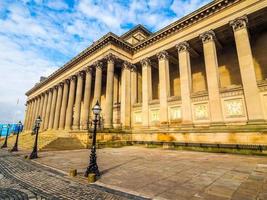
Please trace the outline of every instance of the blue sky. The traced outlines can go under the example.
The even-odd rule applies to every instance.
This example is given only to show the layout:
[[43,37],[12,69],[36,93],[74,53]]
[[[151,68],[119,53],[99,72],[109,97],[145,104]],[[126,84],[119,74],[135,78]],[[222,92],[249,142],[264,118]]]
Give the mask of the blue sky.
[[127,31],[134,26],[138,24],[142,24],[152,32],[156,31],[184,16],[211,1],[209,0],[111,0],[107,1],[103,0],[19,0],[0,0],[0,72],[1,76],[0,87],[0,123],[10,123],[23,119],[26,97],[24,94],[29,89],[38,81],[40,76],[47,76],[65,63],[103,35],[110,31],[120,35]]

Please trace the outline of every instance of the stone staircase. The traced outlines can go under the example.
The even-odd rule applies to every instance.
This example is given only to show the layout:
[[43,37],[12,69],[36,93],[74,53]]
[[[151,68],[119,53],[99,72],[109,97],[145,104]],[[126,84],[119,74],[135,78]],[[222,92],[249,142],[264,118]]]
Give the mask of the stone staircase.
[[[38,149],[43,151],[54,150],[65,150],[82,149],[87,147],[82,143],[75,137],[70,136],[68,132],[62,131],[47,131],[39,133],[38,142]],[[28,132],[22,132],[24,133],[20,133],[19,140],[19,145],[18,143],[19,149],[29,150],[32,149],[34,143],[35,137],[35,136]],[[16,139],[16,135],[10,135],[8,139],[8,148],[12,148],[14,144]],[[0,141],[0,145],[2,145],[4,141],[5,138],[1,138]]]

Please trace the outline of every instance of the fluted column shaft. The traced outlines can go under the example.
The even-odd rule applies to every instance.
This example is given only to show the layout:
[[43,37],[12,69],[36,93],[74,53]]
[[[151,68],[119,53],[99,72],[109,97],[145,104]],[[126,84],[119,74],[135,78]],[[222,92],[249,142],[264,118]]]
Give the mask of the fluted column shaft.
[[34,115],[34,121],[32,122],[35,122],[36,118],[37,120],[38,114],[38,113],[40,105],[40,96],[38,96],[37,99],[36,105],[36,109]]
[[62,98],[63,88],[64,84],[62,83],[60,83],[58,87],[58,92],[56,104],[55,115],[53,127],[54,130],[57,130],[59,126],[60,111],[62,102]]
[[87,129],[88,125],[90,109],[91,92],[92,80],[92,68],[89,67],[86,69],[85,84],[84,100],[84,104],[82,112],[82,129]]
[[27,102],[26,113],[24,123],[24,130],[28,130],[28,123],[29,119],[30,107],[30,102],[29,101]]
[[83,86],[83,82],[84,72],[80,72],[77,76],[78,77],[77,80],[76,97],[75,102],[74,117],[72,129],[76,130],[80,129],[80,122],[81,108],[82,92]]
[[130,128],[131,124],[131,90],[130,92],[131,84],[131,64],[126,62],[123,65],[122,69],[121,82],[121,123],[123,128]]
[[102,82],[102,66],[103,66],[102,62],[98,62],[94,65],[96,65],[95,70],[96,70],[95,73],[95,79],[94,94],[94,98],[92,106],[94,106],[97,100],[98,100],[100,104],[101,98]]
[[107,74],[106,91],[106,101],[105,112],[104,127],[107,128],[112,128],[113,126],[113,98],[114,80],[114,62],[115,62],[113,57],[109,57],[108,59],[107,66]]
[[59,126],[59,130],[63,130],[65,128],[66,114],[68,100],[69,86],[69,80],[65,80],[64,84],[64,88],[63,93],[62,102],[60,112]]
[[182,107],[181,105],[182,113],[182,124],[185,125],[192,125],[193,123],[192,117],[191,102],[191,90],[192,88],[191,71],[190,57],[189,50],[189,44],[186,42],[182,42],[176,46],[178,51],[179,65],[180,78],[181,92],[181,97]]
[[152,80],[151,67],[151,63],[149,59],[147,58],[141,61],[142,69],[142,123],[143,127],[148,127],[149,125],[149,101],[152,100]]
[[219,88],[220,82],[219,80],[218,63],[215,40],[215,34],[213,31],[209,31],[200,35],[200,39],[202,40],[203,44],[204,55],[205,65],[207,80],[209,99],[210,114],[211,124],[218,125],[223,124],[223,115],[222,111],[220,95]]
[[50,112],[49,121],[48,129],[51,130],[53,128],[55,113],[56,104],[57,96],[57,89],[58,87],[57,86],[53,88],[52,100],[51,104],[51,108]]
[[41,109],[42,96],[40,95],[38,98],[38,105],[36,113],[36,118],[39,117]]
[[260,122],[264,121],[264,115],[260,99],[260,95],[257,83],[253,58],[250,42],[248,30],[247,26],[248,20],[246,16],[244,16],[230,22],[230,24],[234,30],[234,34],[237,51],[238,58],[241,76],[246,104],[249,123]]
[[43,110],[45,97],[44,94],[41,94],[41,99],[39,112],[38,116],[40,116],[42,120],[42,113]]
[[165,51],[163,51],[158,54],[159,64],[159,74],[160,92],[160,121],[161,125],[167,125],[168,123],[168,98],[170,95],[170,87],[169,68],[169,60],[168,53]]
[[65,128],[66,130],[70,130],[72,128],[73,118],[73,111],[75,92],[76,82],[76,78],[77,80],[76,76],[74,76],[71,78],[70,85],[69,96],[67,109],[66,113],[66,117]]
[[30,131],[31,130],[32,130],[34,123],[35,119],[35,115],[37,107],[37,101],[38,101],[35,97],[33,107],[31,114]]
[[137,101],[137,70],[136,66],[132,65],[134,66],[131,69],[131,105],[135,104]]
[[52,93],[53,89],[49,89],[48,98],[46,109],[45,117],[44,126],[44,130],[47,130],[48,129],[50,114],[51,109],[52,97]]
[[44,126],[45,122],[46,111],[48,100],[48,92],[45,92],[44,95],[44,101],[42,109],[42,114],[41,115],[43,123],[42,121],[40,129],[42,132],[44,130]]

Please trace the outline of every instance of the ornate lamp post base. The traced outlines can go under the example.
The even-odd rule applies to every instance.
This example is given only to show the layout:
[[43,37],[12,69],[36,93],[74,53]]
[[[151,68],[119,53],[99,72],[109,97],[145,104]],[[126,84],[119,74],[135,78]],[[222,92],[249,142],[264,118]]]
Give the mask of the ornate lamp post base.
[[94,147],[96,146],[92,147],[91,151],[90,160],[89,166],[88,166],[84,175],[86,177],[88,177],[89,174],[92,173],[96,175],[98,177],[100,177],[100,174],[96,160],[97,160],[96,155],[96,147]]
[[29,159],[37,159],[38,158],[37,151],[34,151],[30,154]]
[[13,152],[17,152],[18,151],[18,147],[16,146],[15,146],[9,151]]

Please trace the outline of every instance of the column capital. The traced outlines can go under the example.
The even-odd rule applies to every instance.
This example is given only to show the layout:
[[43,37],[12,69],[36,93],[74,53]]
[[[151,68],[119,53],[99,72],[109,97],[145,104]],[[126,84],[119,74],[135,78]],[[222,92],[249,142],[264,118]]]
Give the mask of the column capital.
[[163,59],[166,60],[164,59],[168,59],[169,56],[167,51],[164,50],[160,52],[157,54],[157,56],[159,60],[163,60]]
[[149,58],[144,58],[144,59],[140,61],[140,62],[142,66],[142,67],[146,67],[151,66],[151,62]]
[[137,69],[136,65],[133,65],[132,63],[131,70],[132,72],[136,72],[137,70]]
[[184,41],[185,42],[178,43],[176,46],[176,47],[178,51],[178,53],[181,53],[186,51],[187,53],[189,51],[190,47],[188,42]]
[[77,79],[77,76],[76,75],[72,75],[70,78],[71,81],[73,81]]
[[94,69],[90,66],[87,67],[83,70],[87,73],[88,73],[92,74],[93,70]]
[[53,92],[53,87],[51,88],[50,89],[49,87],[48,92]]
[[131,69],[133,64],[129,63],[131,62],[125,61],[124,60],[122,67],[122,69],[129,69],[130,70]]
[[114,63],[117,58],[114,54],[110,53],[106,55],[104,59],[108,62],[110,62]]
[[202,41],[204,43],[211,41],[214,41],[216,37],[215,32],[212,30],[210,30],[201,34],[200,35],[199,37]]
[[75,75],[78,77],[84,77],[85,74],[84,71],[80,71]]
[[62,82],[65,84],[69,84],[70,83],[70,79],[66,79]]
[[63,87],[64,86],[64,82],[60,82],[58,85],[59,87]]
[[248,24],[248,19],[246,15],[244,15],[244,16],[236,18],[236,19],[229,22],[230,26],[232,27],[234,31],[237,31],[244,28],[247,28]]
[[96,68],[101,69],[103,68],[103,62],[101,61],[95,61],[97,62],[93,62],[95,63],[93,64]]

